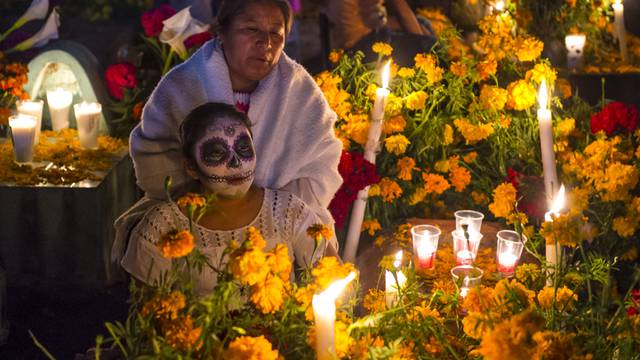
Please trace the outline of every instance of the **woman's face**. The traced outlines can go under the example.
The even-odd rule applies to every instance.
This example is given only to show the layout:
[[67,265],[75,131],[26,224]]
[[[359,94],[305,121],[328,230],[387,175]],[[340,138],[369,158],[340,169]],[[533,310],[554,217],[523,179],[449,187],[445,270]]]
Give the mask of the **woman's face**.
[[193,149],[193,158],[195,159],[196,175],[204,187],[219,196],[229,198],[242,196],[247,193],[253,181],[256,163],[256,157],[250,132],[241,121],[227,117],[223,117],[207,128],[204,134],[196,143]]
[[255,84],[266,76],[278,61],[284,46],[285,38],[285,22],[283,14],[276,5],[268,3],[253,3],[247,7],[244,12],[235,17],[227,31],[220,36],[235,91],[244,91],[248,90],[235,88],[237,84]]

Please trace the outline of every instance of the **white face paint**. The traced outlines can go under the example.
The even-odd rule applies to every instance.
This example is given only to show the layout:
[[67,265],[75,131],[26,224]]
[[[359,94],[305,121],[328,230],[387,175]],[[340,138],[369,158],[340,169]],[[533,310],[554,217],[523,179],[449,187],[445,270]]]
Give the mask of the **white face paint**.
[[255,172],[256,158],[251,135],[246,126],[241,121],[225,117],[220,119],[213,125],[209,126],[201,139],[197,141],[194,147],[193,154],[198,169],[198,176],[203,186],[220,197],[240,197],[247,193],[253,181]]

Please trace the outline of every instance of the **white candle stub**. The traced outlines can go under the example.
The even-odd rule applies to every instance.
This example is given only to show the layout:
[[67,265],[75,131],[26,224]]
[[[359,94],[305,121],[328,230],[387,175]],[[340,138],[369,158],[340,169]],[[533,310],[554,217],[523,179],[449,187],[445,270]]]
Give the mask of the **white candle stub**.
[[69,114],[69,110],[72,102],[72,93],[61,88],[58,88],[52,91],[47,91],[47,101],[49,106],[49,110],[51,118],[52,129],[55,131],[59,131],[70,126],[68,118]]
[[97,103],[91,103],[84,102],[74,105],[74,110],[77,126],[79,139],[82,146],[89,149],[96,149],[98,146],[97,138],[98,140],[101,111],[101,104]]
[[33,158],[33,142],[35,138],[35,131],[37,120],[31,115],[18,114],[17,116],[11,116],[9,119],[9,123],[11,130],[14,152],[16,162],[20,163],[31,162]]
[[568,52],[567,57],[567,65],[569,69],[573,70],[578,69],[582,67],[583,52],[586,41],[586,36],[583,34],[573,34],[565,36],[565,44]]
[[39,138],[41,130],[41,126],[43,107],[43,100],[23,100],[16,102],[16,108],[19,114],[29,115],[34,117],[36,120],[36,132],[34,140],[34,147],[39,143]]
[[393,272],[386,270],[385,273],[385,286],[386,304],[388,308],[392,307],[397,303],[399,296],[399,290],[403,287],[407,280],[405,275],[398,269],[400,268],[403,255],[403,251],[401,249],[396,255],[394,263],[394,267],[396,268],[395,278]]

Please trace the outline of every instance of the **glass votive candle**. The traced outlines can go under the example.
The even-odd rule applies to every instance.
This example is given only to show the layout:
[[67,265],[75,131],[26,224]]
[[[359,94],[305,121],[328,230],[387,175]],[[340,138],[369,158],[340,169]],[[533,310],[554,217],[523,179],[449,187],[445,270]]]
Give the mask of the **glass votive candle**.
[[70,107],[72,102],[73,96],[71,92],[61,88],[57,88],[54,90],[49,90],[46,94],[51,120],[52,129],[56,132],[69,127],[69,119],[68,121]]
[[567,55],[567,67],[572,70],[581,68],[583,55],[583,51],[586,41],[586,36],[583,34],[576,34],[572,35],[567,35],[565,38],[565,44],[568,52]]
[[481,229],[482,221],[484,217],[484,214],[480,212],[472,210],[459,210],[454,213],[455,218],[456,222],[456,230],[463,230],[463,225],[467,225],[467,231],[480,233]]
[[90,149],[96,149],[98,146],[98,140],[101,110],[101,104],[95,103],[82,102],[74,105],[74,111],[80,144],[84,147]]
[[502,230],[497,233],[497,243],[496,254],[498,266],[498,270],[503,277],[509,278],[513,276],[524,247],[524,242],[526,242],[526,236],[520,236],[517,232],[510,230]]
[[413,243],[413,258],[415,269],[417,273],[424,273],[425,271],[433,269],[435,263],[436,253],[438,246],[439,237],[441,233],[440,229],[432,225],[418,225],[411,228],[412,239]]
[[35,137],[37,120],[34,116],[19,114],[14,116],[9,117],[9,123],[11,130],[11,134],[14,152],[15,160],[18,163],[27,163],[33,161],[33,144]]
[[36,132],[34,140],[34,146],[39,143],[39,138],[41,130],[42,115],[43,109],[43,100],[17,100],[16,103],[16,107],[18,114],[28,115],[33,116],[36,120]]
[[462,265],[452,268],[451,271],[452,277],[461,297],[466,297],[468,291],[472,288],[477,287],[481,284],[481,280],[483,275],[483,271],[479,268],[471,265]]
[[452,233],[453,249],[456,259],[456,265],[465,265],[472,264],[476,257],[481,239],[484,236],[478,232],[467,232],[468,239],[463,230],[454,230]]

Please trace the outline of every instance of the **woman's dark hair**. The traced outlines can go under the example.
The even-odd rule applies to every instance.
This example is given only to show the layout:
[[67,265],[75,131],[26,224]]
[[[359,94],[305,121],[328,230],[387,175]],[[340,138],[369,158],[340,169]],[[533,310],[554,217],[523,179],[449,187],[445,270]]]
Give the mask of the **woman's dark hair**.
[[214,102],[207,102],[193,109],[186,117],[180,128],[180,132],[182,144],[182,150],[185,157],[189,159],[193,158],[192,150],[194,146],[201,138],[205,133],[207,128],[223,118],[229,118],[237,120],[241,122],[251,131],[251,124],[248,116],[244,113],[239,111],[232,105],[224,103]]
[[291,28],[293,16],[292,10],[288,0],[223,0],[218,10],[213,29],[215,34],[226,33],[229,29],[234,19],[239,15],[245,12],[248,6],[255,3],[263,3],[272,4],[278,7],[282,13],[285,23],[285,34],[288,34]]

